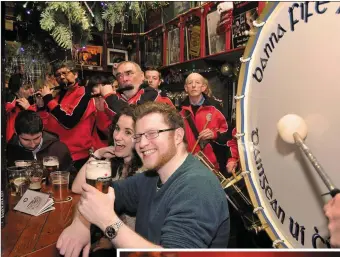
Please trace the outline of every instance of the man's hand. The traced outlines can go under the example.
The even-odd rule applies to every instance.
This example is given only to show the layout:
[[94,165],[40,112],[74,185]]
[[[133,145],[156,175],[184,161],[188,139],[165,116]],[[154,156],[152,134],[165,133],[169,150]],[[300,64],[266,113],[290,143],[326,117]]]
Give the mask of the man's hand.
[[27,110],[30,106],[30,105],[27,99],[25,98],[19,98],[21,99],[17,99],[16,101],[20,107],[21,106],[23,109]]
[[36,92],[40,92],[40,93],[42,96],[43,97],[48,94],[52,94],[52,92],[49,86],[48,85],[44,85],[43,88]]
[[228,162],[226,168],[227,166],[227,171],[228,173],[232,173],[236,171],[235,170],[237,166],[237,162],[233,161],[229,161],[231,162]]
[[36,105],[40,108],[44,106],[44,102],[41,96],[39,95],[37,95],[36,98]]
[[109,146],[107,147],[101,148],[95,151],[94,154],[96,157],[101,158],[111,159],[111,158],[115,157],[115,147],[113,146]]
[[96,109],[99,111],[104,111],[105,109],[104,105],[105,101],[102,97],[94,97]]
[[340,194],[337,194],[334,198],[327,203],[324,208],[325,214],[328,218],[329,219],[328,230],[329,228],[331,239],[330,237],[330,242],[333,247],[340,247]]
[[83,192],[79,202],[78,209],[85,219],[91,223],[97,226],[102,230],[105,231],[106,227],[112,224],[113,222],[118,220],[118,217],[114,211],[114,206],[115,196],[113,188],[109,186],[109,190],[107,194],[101,192],[92,186],[85,183],[82,187]]
[[103,97],[104,96],[111,93],[112,94],[114,94],[114,92],[113,88],[111,84],[105,84],[107,85],[102,85],[100,89],[100,93]]
[[59,237],[56,246],[60,253],[60,255],[64,255],[66,257],[78,257],[82,249],[83,251],[83,257],[89,256],[90,244],[90,229],[83,224],[79,219],[75,219],[72,224],[65,229]]
[[207,128],[200,132],[198,138],[202,140],[204,140],[213,139],[214,135],[214,134],[212,130]]

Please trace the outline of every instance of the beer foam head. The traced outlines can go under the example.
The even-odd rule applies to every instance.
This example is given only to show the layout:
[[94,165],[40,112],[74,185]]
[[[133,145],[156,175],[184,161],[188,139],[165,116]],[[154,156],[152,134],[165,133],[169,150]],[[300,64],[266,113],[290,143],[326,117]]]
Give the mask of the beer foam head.
[[44,160],[43,165],[48,166],[59,166],[59,161],[57,160],[47,160],[49,161],[45,161]]
[[15,161],[15,166],[20,167],[24,167],[31,166],[32,163],[30,161],[26,161],[22,160],[23,161]]
[[104,177],[110,177],[111,175],[111,171],[110,162],[104,161],[92,161],[87,165],[86,170],[86,178],[89,179],[96,180],[97,178]]

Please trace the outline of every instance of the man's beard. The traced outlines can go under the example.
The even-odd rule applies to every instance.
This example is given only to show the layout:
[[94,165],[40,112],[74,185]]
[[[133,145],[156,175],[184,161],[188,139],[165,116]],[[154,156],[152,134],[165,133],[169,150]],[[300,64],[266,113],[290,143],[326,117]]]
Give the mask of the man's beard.
[[147,166],[149,165],[144,166],[149,170],[158,170],[161,168],[167,163],[175,156],[177,151],[176,150],[175,143],[173,138],[169,138],[169,147],[167,151],[160,156],[159,157],[156,161],[155,164],[151,165]]

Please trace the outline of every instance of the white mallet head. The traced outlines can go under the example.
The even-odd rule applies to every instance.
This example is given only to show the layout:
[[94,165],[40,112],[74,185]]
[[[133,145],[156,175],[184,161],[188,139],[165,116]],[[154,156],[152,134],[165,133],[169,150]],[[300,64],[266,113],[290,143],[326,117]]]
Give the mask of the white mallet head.
[[280,135],[283,140],[288,143],[294,144],[295,142],[293,135],[296,131],[299,134],[302,139],[306,139],[308,128],[307,130],[307,125],[303,118],[295,114],[289,114],[282,117],[277,124],[277,128]]

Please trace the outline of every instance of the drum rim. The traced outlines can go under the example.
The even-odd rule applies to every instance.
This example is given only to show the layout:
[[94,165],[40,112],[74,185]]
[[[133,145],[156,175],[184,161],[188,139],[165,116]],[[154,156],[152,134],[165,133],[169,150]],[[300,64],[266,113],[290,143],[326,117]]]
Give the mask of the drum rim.
[[[270,216],[263,210],[257,214],[260,220],[262,225],[267,224],[268,226],[264,229],[273,242],[279,239],[281,242],[278,247],[283,248],[293,248],[289,241],[279,232],[278,228],[275,228],[270,220]],[[241,117],[244,113],[246,103],[245,98],[241,98],[236,101],[236,127],[238,133],[246,133],[244,128],[245,124],[244,117]],[[246,186],[252,203],[254,208],[261,206],[261,202],[257,188],[256,188],[251,175],[247,174],[244,178],[245,178]],[[245,92],[248,85],[247,76],[248,76],[249,62],[241,64],[239,79],[238,80],[237,95],[245,95]],[[237,141],[238,141],[238,148],[243,150],[239,151],[240,159],[240,163],[243,171],[249,171],[249,165],[247,148],[243,147],[245,143],[245,137],[239,137]],[[257,43],[262,31],[262,27],[256,29],[256,35],[252,37],[252,35],[249,39],[243,54],[244,57],[251,57],[253,53]],[[270,18],[274,11],[278,8],[281,3],[279,2],[268,2],[262,12],[257,21],[262,21],[266,22]]]

